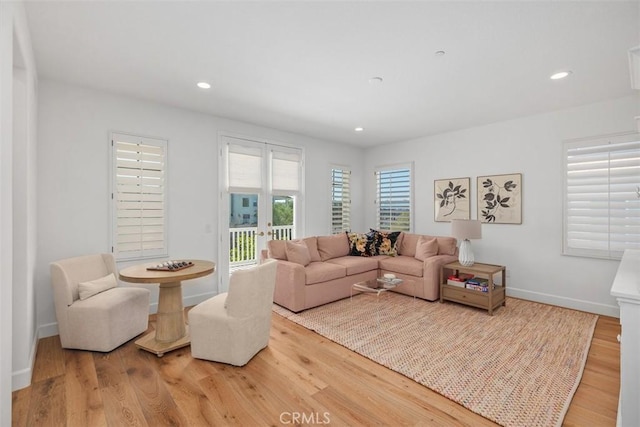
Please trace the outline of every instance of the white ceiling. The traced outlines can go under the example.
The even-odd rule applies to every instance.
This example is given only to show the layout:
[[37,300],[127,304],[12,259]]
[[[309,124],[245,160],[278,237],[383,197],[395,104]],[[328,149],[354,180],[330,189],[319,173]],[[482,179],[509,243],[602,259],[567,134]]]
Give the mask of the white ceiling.
[[[100,89],[315,137],[365,147],[419,137],[633,94],[630,83],[627,50],[640,44],[640,1],[540,1],[465,2],[334,1],[316,2],[113,1],[45,2],[27,1],[25,5],[34,47],[39,76]],[[559,81],[549,80],[550,73],[566,69],[574,71],[569,78]],[[202,79],[213,85],[207,92],[195,86]],[[374,86],[367,81],[377,75],[385,81]],[[355,126],[364,126],[365,132],[355,133]],[[444,57],[433,54],[444,49]]]

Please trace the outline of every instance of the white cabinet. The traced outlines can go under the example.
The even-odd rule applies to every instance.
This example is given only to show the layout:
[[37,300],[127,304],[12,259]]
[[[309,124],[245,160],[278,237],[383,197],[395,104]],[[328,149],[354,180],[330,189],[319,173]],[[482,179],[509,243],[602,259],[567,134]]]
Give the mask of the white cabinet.
[[617,298],[620,309],[621,334],[620,338],[621,346],[620,352],[621,364],[620,372],[621,376],[620,399],[618,411],[618,420],[617,425],[623,427],[635,427],[640,426],[640,250],[626,250],[619,267],[611,289],[611,295]]

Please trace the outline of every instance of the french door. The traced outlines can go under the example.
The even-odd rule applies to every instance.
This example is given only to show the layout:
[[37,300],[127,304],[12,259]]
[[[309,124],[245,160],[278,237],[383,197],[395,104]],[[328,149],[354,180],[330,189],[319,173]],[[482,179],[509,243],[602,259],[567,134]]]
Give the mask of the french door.
[[222,135],[220,142],[220,166],[221,176],[219,230],[220,238],[218,270],[220,279],[220,292],[225,292],[228,288],[229,274],[236,269],[251,267],[259,262],[261,251],[267,248],[267,241],[271,239],[289,240],[302,235],[302,210],[303,154],[301,149]]

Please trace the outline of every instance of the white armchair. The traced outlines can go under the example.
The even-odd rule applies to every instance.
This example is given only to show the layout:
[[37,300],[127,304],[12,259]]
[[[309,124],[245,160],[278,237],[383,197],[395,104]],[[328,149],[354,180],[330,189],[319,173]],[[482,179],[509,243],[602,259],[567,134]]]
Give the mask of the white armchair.
[[63,348],[108,352],[147,330],[148,324],[150,291],[144,288],[119,286],[117,279],[118,274],[113,254],[96,254],[60,260],[51,264],[51,277],[58,328],[61,342]]
[[239,270],[233,273],[230,280],[228,293],[219,294],[195,306],[188,312],[192,357],[241,366],[245,365],[256,354],[268,345],[270,331],[277,262],[273,260],[267,260],[264,264],[245,270]]

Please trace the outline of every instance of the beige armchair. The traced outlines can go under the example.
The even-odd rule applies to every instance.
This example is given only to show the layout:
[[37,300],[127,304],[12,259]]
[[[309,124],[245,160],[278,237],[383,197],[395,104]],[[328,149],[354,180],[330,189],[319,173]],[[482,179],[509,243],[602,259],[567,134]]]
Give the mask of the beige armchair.
[[144,288],[119,286],[118,275],[113,254],[96,254],[60,260],[51,264],[51,277],[58,328],[61,342],[63,348],[108,352],[147,330],[148,325],[150,291]]
[[256,354],[268,345],[270,330],[277,261],[268,259],[264,264],[245,270],[239,270],[233,273],[230,280],[228,293],[219,294],[197,305],[188,312],[191,339],[191,352],[193,357],[240,366],[245,365]]

